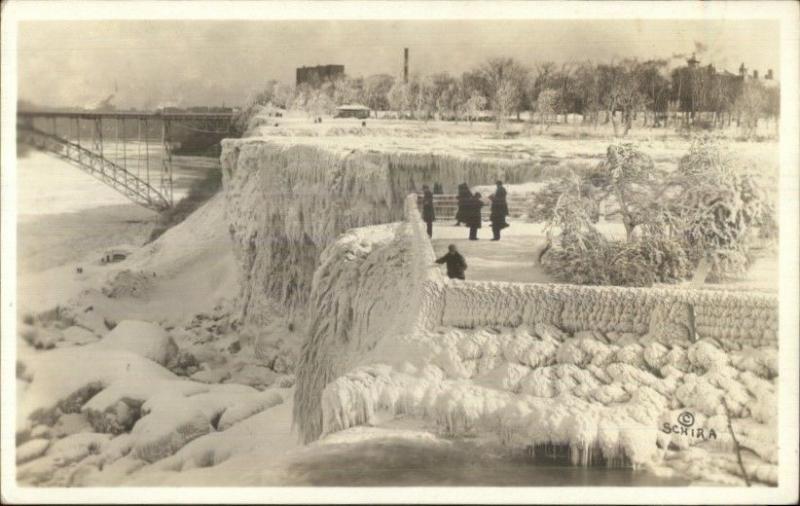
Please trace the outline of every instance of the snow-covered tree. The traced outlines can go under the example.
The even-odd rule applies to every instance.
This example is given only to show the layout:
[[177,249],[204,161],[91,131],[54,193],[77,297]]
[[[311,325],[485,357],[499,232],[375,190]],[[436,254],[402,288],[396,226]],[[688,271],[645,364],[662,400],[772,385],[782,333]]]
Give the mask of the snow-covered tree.
[[463,106],[464,112],[471,125],[473,119],[477,118],[480,112],[486,107],[487,101],[484,96],[477,92],[473,92],[471,96],[466,101]]
[[495,122],[497,129],[506,122],[508,117],[515,109],[516,105],[520,99],[520,92],[511,80],[503,80],[496,89],[492,99],[491,104],[495,117]]
[[390,106],[388,95],[394,83],[394,77],[384,74],[380,74],[367,77],[364,84],[364,99],[366,103],[375,113],[376,118],[378,111],[387,110]]
[[543,125],[545,125],[549,128],[553,117],[557,111],[557,105],[559,98],[559,92],[554,89],[546,89],[541,92],[538,97],[535,104],[536,112],[538,114],[540,126],[540,134]]
[[[620,216],[626,231],[626,241],[634,250],[616,251],[631,260],[637,255],[646,255],[648,264],[660,270],[657,279],[677,279],[694,269],[706,273],[705,265],[716,280],[743,273],[752,264],[754,236],[760,241],[774,239],[777,233],[774,207],[756,173],[746,167],[736,167],[721,141],[709,136],[695,138],[689,152],[674,171],[659,170],[650,158],[631,144],[609,145],[606,160],[596,167],[550,183],[533,197],[534,206],[529,213],[533,219],[564,229],[558,241],[570,251],[551,252],[551,268],[577,269],[585,279],[600,279],[586,272],[604,264],[590,248],[578,247],[595,234],[581,233],[578,242],[575,237],[577,228],[564,228],[565,219],[577,215],[565,209],[567,205],[580,208],[580,216],[589,216],[603,203],[605,217]],[[591,244],[598,250],[613,244],[592,239]],[[578,258],[584,253],[592,257],[591,263]],[[582,230],[587,228],[587,219],[579,223]],[[616,270],[614,275],[620,279],[623,271]]]
[[408,83],[405,83],[400,80],[397,80],[390,89],[387,97],[391,109],[397,112],[400,116],[404,116],[407,113],[411,114],[412,104],[412,98],[411,89]]
[[745,80],[740,94],[736,100],[733,107],[741,119],[743,126],[743,132],[746,137],[752,137],[756,131],[759,118],[766,116],[765,112],[767,103],[767,96],[763,87],[759,82],[751,80]]

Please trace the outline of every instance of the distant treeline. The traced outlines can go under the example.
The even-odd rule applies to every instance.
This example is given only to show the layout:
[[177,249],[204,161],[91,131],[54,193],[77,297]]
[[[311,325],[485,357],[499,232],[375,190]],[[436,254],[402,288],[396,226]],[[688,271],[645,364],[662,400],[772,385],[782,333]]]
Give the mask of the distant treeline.
[[472,120],[489,114],[498,125],[525,112],[532,121],[546,125],[572,114],[581,115],[585,123],[612,122],[616,134],[625,134],[640,115],[645,125],[665,128],[676,119],[683,125],[690,126],[702,122],[706,128],[720,127],[734,122],[754,130],[759,118],[777,118],[779,111],[779,88],[769,72],[767,80],[747,75],[741,67],[739,74],[718,71],[711,65],[699,66],[696,61],[670,70],[665,60],[640,61],[629,59],[606,63],[583,62],[558,65],[549,61],[528,67],[511,58],[493,58],[460,76],[443,73],[411,76],[407,82],[386,74],[371,75],[365,78],[344,78],[296,87],[272,80],[252,101],[251,105],[271,105],[278,108],[303,110],[314,116],[331,113],[338,105],[357,103],[367,105],[374,111],[393,111],[403,118],[423,119]]

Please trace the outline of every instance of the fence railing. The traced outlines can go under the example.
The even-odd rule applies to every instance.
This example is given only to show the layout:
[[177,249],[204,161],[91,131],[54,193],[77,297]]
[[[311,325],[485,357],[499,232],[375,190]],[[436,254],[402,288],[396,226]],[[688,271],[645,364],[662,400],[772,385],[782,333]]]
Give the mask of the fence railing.
[[[458,209],[458,202],[457,195],[453,194],[433,194],[434,211],[436,221],[449,220],[454,220]],[[527,214],[530,206],[530,197],[525,195],[509,194],[506,199],[509,209],[510,216],[517,217]],[[490,213],[490,202],[488,198],[482,198],[484,205],[481,210],[482,220],[488,220]],[[420,209],[422,208],[422,194],[418,194],[417,202]]]

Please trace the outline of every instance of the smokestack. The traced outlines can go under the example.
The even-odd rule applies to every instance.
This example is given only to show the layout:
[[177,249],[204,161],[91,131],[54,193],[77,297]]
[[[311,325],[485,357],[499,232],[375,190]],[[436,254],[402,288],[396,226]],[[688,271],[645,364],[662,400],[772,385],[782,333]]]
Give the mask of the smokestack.
[[404,48],[404,83],[408,83],[408,79],[409,59],[409,50],[408,48]]

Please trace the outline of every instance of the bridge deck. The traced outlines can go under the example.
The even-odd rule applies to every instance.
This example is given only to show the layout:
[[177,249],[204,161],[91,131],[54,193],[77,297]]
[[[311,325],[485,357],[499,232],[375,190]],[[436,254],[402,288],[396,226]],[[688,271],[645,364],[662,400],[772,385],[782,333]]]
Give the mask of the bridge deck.
[[193,119],[226,120],[233,118],[235,112],[212,112],[204,113],[182,112],[119,111],[72,111],[40,110],[32,111],[18,111],[17,116],[21,118],[67,118],[90,119],[141,119],[188,120]]

